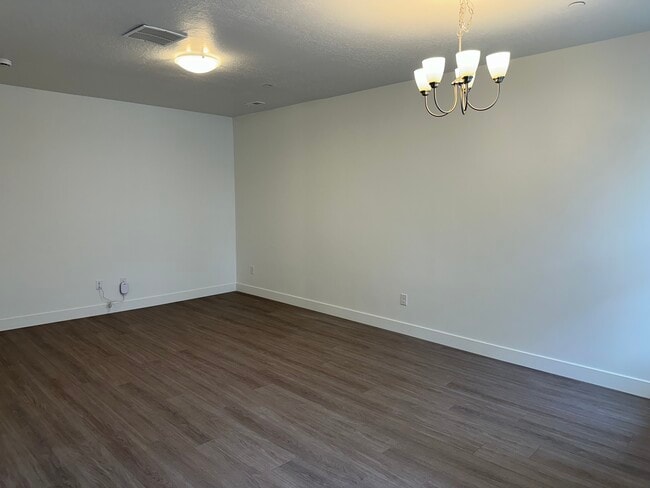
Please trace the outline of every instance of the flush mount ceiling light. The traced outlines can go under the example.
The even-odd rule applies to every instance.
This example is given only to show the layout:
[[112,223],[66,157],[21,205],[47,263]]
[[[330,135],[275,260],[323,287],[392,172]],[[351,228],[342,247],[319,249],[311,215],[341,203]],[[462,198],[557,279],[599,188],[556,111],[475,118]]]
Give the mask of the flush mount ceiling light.
[[220,65],[220,60],[217,58],[208,54],[207,50],[200,54],[187,52],[176,57],[175,63],[186,71],[196,74],[204,74],[212,71]]
[[[457,35],[459,48],[456,57],[457,67],[455,71],[455,78],[452,83],[454,94],[453,106],[447,111],[440,108],[437,98],[437,89],[442,79],[445,66],[445,57],[436,57],[425,59],[422,63],[423,67],[414,71],[415,80],[420,92],[424,97],[426,112],[435,117],[443,117],[453,112],[460,103],[461,113],[466,114],[470,108],[477,111],[485,111],[493,107],[498,101],[502,84],[508,69],[510,58],[510,52],[500,52],[488,55],[486,61],[492,80],[497,84],[497,94],[494,102],[483,108],[475,107],[469,100],[470,92],[473,86],[481,55],[480,50],[462,50],[462,36],[469,31],[474,11],[471,0],[460,0],[459,22]],[[429,96],[432,92],[436,111],[432,111],[429,106]]]

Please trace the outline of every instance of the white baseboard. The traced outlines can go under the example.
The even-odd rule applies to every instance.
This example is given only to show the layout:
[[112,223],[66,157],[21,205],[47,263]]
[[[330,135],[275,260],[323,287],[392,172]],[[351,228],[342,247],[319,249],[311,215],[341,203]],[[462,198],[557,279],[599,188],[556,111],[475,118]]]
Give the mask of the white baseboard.
[[[0,319],[0,331],[33,326],[69,320],[105,314],[109,313],[107,309],[106,304],[93,304],[93,305],[41,313],[5,318]],[[116,302],[113,309],[110,313],[113,313],[165,304],[236,291],[236,283],[225,284],[147,297],[132,299],[128,299],[124,302]]]
[[650,398],[650,381],[645,380],[540,355],[449,333],[422,326],[354,310],[309,299],[241,283],[237,283],[237,291],[292,305],[388,330],[488,357],[546,372],[643,397]]

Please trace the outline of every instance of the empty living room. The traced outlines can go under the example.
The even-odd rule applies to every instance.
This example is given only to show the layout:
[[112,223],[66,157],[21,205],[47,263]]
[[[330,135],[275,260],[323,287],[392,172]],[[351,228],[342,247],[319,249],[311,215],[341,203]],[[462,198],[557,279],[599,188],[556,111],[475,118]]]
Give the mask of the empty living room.
[[0,488],[650,488],[650,90],[650,0],[617,0],[1,0],[0,5]]

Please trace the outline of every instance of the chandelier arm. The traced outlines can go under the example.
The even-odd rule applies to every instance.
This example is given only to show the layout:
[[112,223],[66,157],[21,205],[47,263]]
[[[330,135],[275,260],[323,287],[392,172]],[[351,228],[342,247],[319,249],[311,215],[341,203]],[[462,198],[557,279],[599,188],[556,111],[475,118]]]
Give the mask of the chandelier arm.
[[460,92],[461,97],[460,104],[461,112],[463,115],[466,114],[467,110],[467,101],[468,103],[467,93],[464,86],[460,85],[458,88]]
[[469,101],[469,98],[468,101],[468,106],[474,110],[477,111],[484,111],[488,110],[494,106],[498,101],[500,96],[501,88],[501,84],[497,83],[498,88],[497,93],[497,95],[494,101],[489,106],[481,108],[474,107]]
[[445,117],[449,113],[445,113],[437,114],[431,111],[431,110],[429,107],[428,100],[428,96],[426,96],[424,97],[425,101],[425,107],[427,111],[430,115],[434,117],[439,118]]
[[458,96],[457,91],[455,86],[453,86],[454,95],[454,99],[453,106],[448,110],[443,110],[440,106],[437,100],[437,94],[436,96],[437,91],[435,87],[433,90],[433,93],[434,101],[436,108],[441,112],[445,114],[448,114],[452,112],[456,109],[458,101]]

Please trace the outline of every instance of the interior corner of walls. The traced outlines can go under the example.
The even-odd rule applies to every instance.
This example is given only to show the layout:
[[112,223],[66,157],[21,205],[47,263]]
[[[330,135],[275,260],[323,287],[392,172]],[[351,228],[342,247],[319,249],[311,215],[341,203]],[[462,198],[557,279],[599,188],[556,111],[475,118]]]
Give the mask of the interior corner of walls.
[[487,357],[572,379],[650,399],[650,380],[636,378],[579,364],[561,360],[457,335],[425,326],[401,321],[289,294],[238,282],[237,291],[318,312],[409,336]]

